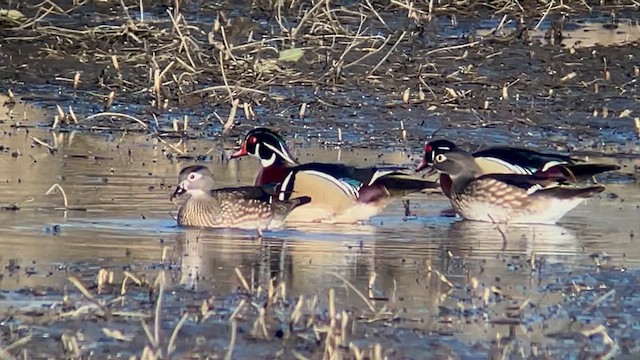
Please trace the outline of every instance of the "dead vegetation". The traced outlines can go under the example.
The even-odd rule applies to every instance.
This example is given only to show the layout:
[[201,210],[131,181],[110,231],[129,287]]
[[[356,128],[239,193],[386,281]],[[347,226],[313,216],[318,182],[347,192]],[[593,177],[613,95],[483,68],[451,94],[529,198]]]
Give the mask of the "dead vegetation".
[[[168,6],[125,1],[113,2],[108,10],[89,2],[58,3],[47,0],[21,9],[30,16],[18,25],[4,30],[10,33],[2,41],[9,47],[32,48],[44,57],[42,64],[64,63],[56,69],[32,68],[14,58],[5,71],[18,71],[8,78],[38,78],[60,84],[62,92],[101,105],[102,112],[91,114],[61,105],[51,127],[121,128],[130,131],[154,131],[183,136],[191,130],[207,129],[211,118],[223,134],[239,123],[285,115],[295,118],[314,117],[327,120],[327,113],[347,108],[376,107],[416,107],[433,116],[458,113],[468,120],[468,127],[539,125],[550,113],[583,111],[596,117],[606,117],[611,113],[625,117],[636,116],[626,108],[608,106],[606,100],[612,96],[635,97],[637,69],[618,52],[610,54],[590,49],[566,49],[552,44],[562,38],[563,17],[587,11],[610,13],[611,22],[618,21],[615,14],[637,6],[633,2],[569,1],[400,1],[383,2],[365,1],[339,4],[324,0],[311,3],[279,0],[241,2],[235,6],[176,2]],[[453,26],[469,17],[494,18],[495,28],[483,38],[464,32],[452,37],[441,37],[447,21]],[[213,112],[212,117],[184,115],[184,119],[176,120],[173,111],[192,112]],[[531,35],[547,19],[547,42]],[[543,103],[552,111],[548,112],[521,105]],[[523,60],[529,65],[520,70]],[[566,103],[576,104],[567,110]]]

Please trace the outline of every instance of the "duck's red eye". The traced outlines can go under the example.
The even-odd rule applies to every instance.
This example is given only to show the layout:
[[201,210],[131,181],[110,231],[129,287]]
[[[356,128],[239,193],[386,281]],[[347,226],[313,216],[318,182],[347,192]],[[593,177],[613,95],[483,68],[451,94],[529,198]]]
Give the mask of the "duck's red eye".
[[254,136],[252,136],[246,141],[250,144],[256,144],[257,142],[257,138]]
[[430,152],[432,151],[432,147],[429,143],[427,146],[426,144],[425,151],[426,152]]

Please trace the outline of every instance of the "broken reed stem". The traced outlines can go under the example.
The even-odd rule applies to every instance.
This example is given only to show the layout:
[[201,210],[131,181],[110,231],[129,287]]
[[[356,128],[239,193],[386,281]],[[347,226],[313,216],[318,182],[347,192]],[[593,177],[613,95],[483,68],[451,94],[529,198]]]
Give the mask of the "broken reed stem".
[[238,313],[239,313],[246,303],[246,299],[242,299],[234,311],[231,315],[229,319],[229,321],[235,321],[235,319]]
[[236,275],[240,281],[245,290],[249,293],[251,293],[249,285],[241,271],[237,266],[235,269],[235,271]]
[[224,360],[232,360],[233,358],[233,353],[236,341],[237,331],[237,324],[235,320],[231,320],[231,331],[230,329],[231,335],[228,348],[228,349],[225,355]]
[[33,336],[33,334],[29,334],[29,335],[23,337],[15,341],[5,348],[4,349],[6,352],[10,351],[19,346],[21,346],[32,340]]
[[154,336],[156,344],[159,344],[160,340],[160,330],[162,298],[163,298],[164,292],[165,275],[164,270],[160,270],[160,271],[156,279],[156,283],[158,286],[158,296],[156,300],[156,304],[154,316]]
[[45,194],[45,195],[49,195],[53,190],[58,189],[63,197],[64,209],[69,209],[68,203],[68,199],[66,194],[63,188],[57,183],[55,183],[49,188]]
[[141,322],[141,325],[145,334],[146,334],[147,338],[148,339],[150,343],[152,348],[156,349],[158,345],[155,340],[153,334],[152,334],[150,329],[146,322],[147,321],[143,319]]
[[184,323],[188,317],[189,313],[185,312],[174,329],[170,338],[169,341],[167,348],[167,355],[168,357],[176,350],[175,341],[180,330],[184,324]]
[[222,52],[219,52],[220,69],[222,78],[223,78],[224,86],[226,89],[228,93],[229,99],[232,105],[233,105],[234,101],[233,93],[229,85],[224,68],[224,59],[223,61],[224,56],[223,56]]
[[358,295],[365,303],[374,314],[376,312],[374,304],[361,292],[351,283],[343,277],[340,275],[334,272],[332,272],[328,273],[340,279]]
[[329,289],[329,314],[331,322],[331,325],[332,329],[335,324],[336,317],[335,298],[335,291],[333,288]]
[[291,327],[292,327],[298,324],[302,315],[302,307],[304,303],[304,296],[300,295],[296,304],[294,310],[291,315]]
[[352,342],[350,342],[349,345],[349,349],[353,352],[355,360],[363,360],[364,358],[364,350],[360,350],[357,345],[356,345]]
[[[186,55],[190,62],[192,68],[196,68],[195,64],[191,56],[189,51],[187,42],[185,37],[182,33],[176,19],[172,13],[170,9],[167,9],[167,12],[181,41],[180,48],[184,48],[184,51]],[[183,22],[184,22],[184,17],[181,17]]]
[[182,144],[182,140],[181,140],[175,145],[172,144],[167,142],[160,137],[156,135],[156,139],[160,142],[169,147],[180,154],[180,155],[184,155],[188,153],[187,152],[178,148],[177,146]]
[[372,76],[374,73],[387,59],[400,43],[403,40],[407,33],[406,31],[403,31],[401,35],[391,48],[383,58],[373,67],[371,71],[369,71],[368,76]]
[[120,4],[127,19],[130,24],[132,24],[134,23],[133,20],[130,15],[127,7],[123,0],[120,0]]
[[583,313],[589,312],[596,308],[597,306],[608,298],[612,296],[616,293],[616,289],[612,289],[595,300],[594,299],[593,303],[583,310]]
[[58,150],[45,142],[33,136],[29,135],[29,139],[30,138],[35,142],[40,145],[45,147],[52,151]]
[[220,32],[222,36],[224,47],[225,52],[229,58],[231,58],[234,62],[237,61],[236,57],[232,54],[231,47],[227,39],[225,27],[221,25],[220,30]]
[[237,91],[244,92],[251,92],[262,95],[266,95],[267,92],[260,90],[244,87],[236,85],[232,86],[226,85],[218,85],[195,90],[186,94],[187,95],[195,95],[207,92],[215,92],[221,90],[228,90],[232,88]]
[[233,127],[235,118],[239,104],[239,99],[234,99],[232,102],[232,107],[229,114],[228,118],[224,126],[222,134],[224,135],[225,134]]
[[329,0],[325,0],[323,1],[318,1],[318,3],[314,5],[315,6],[308,11],[307,11],[300,21],[298,22],[298,26],[292,29],[291,34],[291,39],[295,39],[296,36],[298,32],[301,28],[302,26],[315,11],[323,5],[329,6]]
[[102,112],[100,113],[94,114],[87,117],[86,120],[90,120],[94,118],[106,116],[116,117],[120,117],[132,120],[138,123],[146,129],[148,129],[148,125],[146,124],[141,120],[133,116],[127,114],[114,112]]
[[74,124],[78,125],[79,123],[79,122],[76,115],[75,114],[71,105],[69,107],[69,117],[73,120]]
[[71,275],[68,279],[82,294],[88,300],[94,304],[99,307],[103,314],[103,316],[107,315],[107,311],[103,305],[95,299],[95,298],[86,288],[76,277],[72,276]]
[[541,18],[533,29],[533,31],[536,31],[549,13],[553,6],[555,2],[555,0],[551,0],[549,4],[549,5],[544,13]]
[[349,316],[347,312],[343,310],[341,314],[340,339],[340,346],[346,347],[347,343],[347,335],[349,320]]
[[160,87],[161,89],[160,70],[158,69],[154,69],[153,74],[153,92],[155,96],[156,108],[160,108],[161,104],[161,94]]

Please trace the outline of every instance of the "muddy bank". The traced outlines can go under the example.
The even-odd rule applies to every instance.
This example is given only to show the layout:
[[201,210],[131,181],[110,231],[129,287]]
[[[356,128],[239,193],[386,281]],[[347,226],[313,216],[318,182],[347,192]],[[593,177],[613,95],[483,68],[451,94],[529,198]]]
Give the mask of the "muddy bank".
[[[257,124],[269,125],[333,143],[339,142],[337,128],[342,128],[345,142],[358,146],[387,146],[396,142],[415,147],[433,133],[476,144],[497,143],[521,144],[543,148],[628,154],[638,150],[635,126],[638,67],[636,13],[623,6],[585,8],[585,2],[574,2],[564,7],[538,7],[526,3],[522,9],[508,2],[498,9],[474,4],[408,8],[397,3],[389,6],[353,4],[307,7],[296,2],[282,8],[242,3],[216,6],[187,2],[178,10],[159,5],[144,5],[142,14],[138,5],[104,7],[90,2],[79,7],[64,3],[42,16],[47,7],[34,8],[25,3],[22,8],[27,17],[21,28],[5,28],[2,42],[1,91],[12,90],[27,100],[49,108],[48,118],[30,119],[26,124],[51,126],[59,104],[67,117],[71,105],[81,123],[60,124],[65,128],[118,127],[140,128],[139,124],[118,116],[117,126],[106,117],[86,118],[106,110],[136,116],[151,129],[178,136],[217,137],[226,124],[235,137]],[[189,117],[187,130],[173,122],[183,123],[183,116]]]

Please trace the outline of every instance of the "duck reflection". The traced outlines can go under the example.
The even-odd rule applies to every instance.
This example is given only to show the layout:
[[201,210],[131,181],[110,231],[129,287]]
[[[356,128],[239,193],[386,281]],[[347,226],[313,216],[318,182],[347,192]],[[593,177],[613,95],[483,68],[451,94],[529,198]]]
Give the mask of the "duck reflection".
[[366,245],[360,235],[371,233],[373,226],[353,227],[351,232],[341,232],[327,233],[320,225],[303,230],[297,229],[288,229],[264,233],[264,238],[260,238],[253,232],[224,229],[207,230],[189,229],[177,235],[177,251],[180,256],[179,263],[181,272],[179,285],[196,290],[202,285],[209,286],[213,285],[222,291],[232,291],[241,286],[234,269],[239,268],[246,280],[255,285],[266,285],[273,279],[279,282],[283,282],[296,293],[311,293],[321,288],[334,286],[341,282],[328,273],[334,272],[350,280],[359,273],[365,280],[375,259],[370,245]]
[[544,256],[548,261],[570,263],[577,261],[577,254],[582,251],[575,233],[559,225],[542,225],[532,224],[512,225],[508,226],[469,221],[458,221],[451,224],[449,228],[447,238],[459,240],[454,242],[462,245],[462,248],[472,249],[472,254],[477,257],[484,258],[500,252],[513,255],[520,255],[530,257],[534,254],[538,256]]

